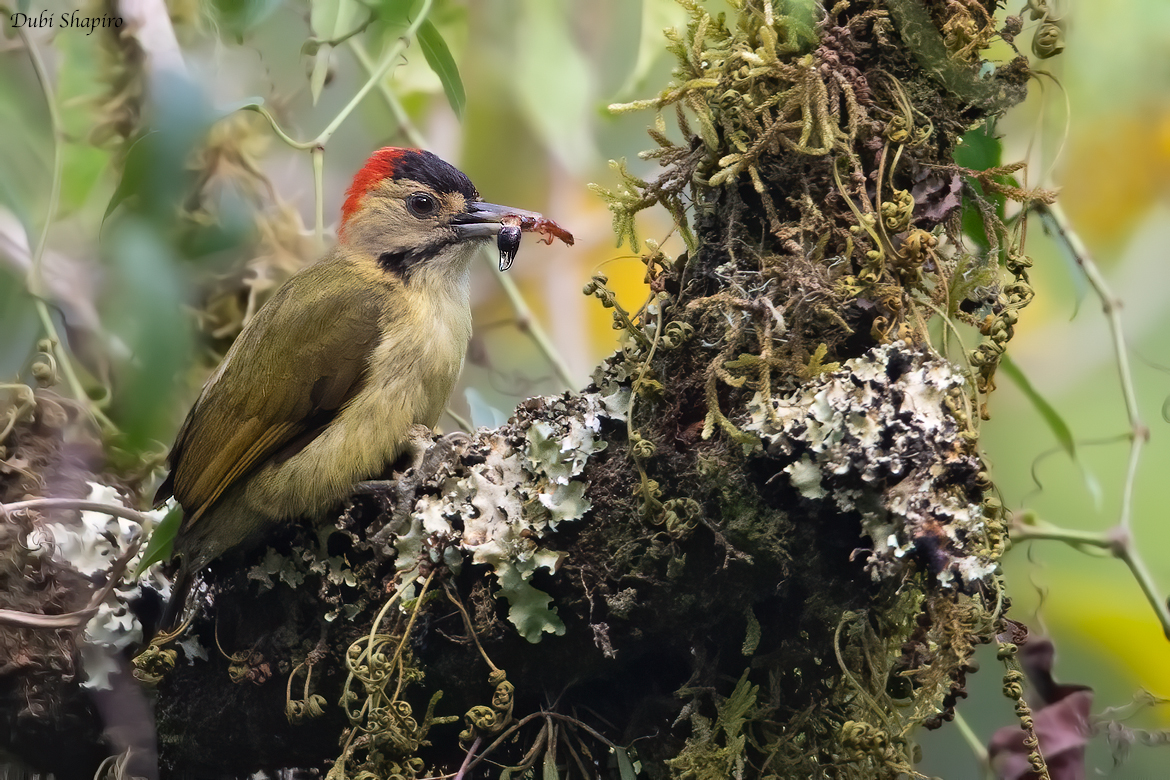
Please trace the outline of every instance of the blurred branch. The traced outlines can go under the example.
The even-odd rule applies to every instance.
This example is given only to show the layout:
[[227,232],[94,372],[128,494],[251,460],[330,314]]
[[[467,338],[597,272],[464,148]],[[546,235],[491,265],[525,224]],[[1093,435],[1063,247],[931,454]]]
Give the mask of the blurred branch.
[[377,66],[372,68],[367,67],[370,76],[349,102],[315,138],[306,142],[297,141],[283,130],[273,115],[258,102],[244,106],[245,110],[255,111],[265,117],[274,131],[282,141],[293,148],[301,150],[310,150],[323,149],[335,132],[373,88],[381,84],[386,74],[397,60],[428,16],[434,0],[425,0],[416,18],[385,55]]
[[512,278],[498,269],[495,258],[487,253],[481,253],[507,297],[515,313],[517,327],[523,333],[528,334],[539,350],[553,368],[559,379],[567,388],[575,388],[575,383],[570,369],[553,344],[547,333],[541,325],[533,316],[523,296]]
[[325,45],[336,47],[345,42],[349,41],[357,35],[364,32],[378,17],[377,12],[371,12],[368,16],[365,21],[350,31],[332,39],[324,39],[316,37],[310,37],[305,44],[312,47],[311,51],[315,52],[315,50]]
[[[379,80],[378,89],[410,143],[420,148],[425,146],[425,140],[422,135],[414,125],[409,116],[393,92],[389,89],[384,80]],[[359,40],[353,39],[348,42],[356,58],[368,74],[373,74],[376,66],[374,62]]]
[[32,252],[31,262],[27,278],[27,284],[31,294],[41,299],[40,286],[41,265],[46,247],[51,224],[55,216],[59,203],[61,181],[63,173],[62,145],[64,140],[61,119],[56,102],[53,88],[42,58],[25,26],[15,28],[24,44],[43,92],[50,119],[51,136],[53,147],[53,163],[50,184],[49,202],[40,236]]
[[61,368],[72,392],[79,402],[85,405],[89,412],[98,423],[105,433],[117,433],[117,427],[92,400],[81,384],[68,353],[52,319],[47,302],[36,293],[30,290],[33,296],[36,310],[46,334],[52,345],[52,349],[57,363]]
[[99,512],[133,521],[145,527],[149,527],[155,521],[149,515],[140,511],[124,506],[80,499],[64,498],[36,498],[5,504],[0,504],[0,518],[6,518],[10,514],[31,509],[67,509]]
[[[118,557],[107,572],[105,585],[93,594],[85,608],[70,613],[49,615],[22,612],[18,610],[0,609],[0,624],[16,625],[28,628],[60,629],[65,628],[81,628],[93,616],[115,586],[120,582],[129,563],[138,552],[141,542],[141,535],[131,541],[124,552]],[[7,518],[8,513],[37,508],[58,508],[100,512],[132,520],[146,527],[151,520],[144,514],[122,506],[93,501],[64,498],[42,498],[0,505],[0,517]]]
[[301,142],[294,139],[283,130],[274,116],[260,103],[250,103],[241,107],[241,110],[250,110],[258,113],[268,120],[270,126],[274,133],[287,145],[298,150],[306,150],[314,148],[314,141],[305,142]]
[[318,135],[313,144],[323,147],[344,121],[376,85],[380,83],[427,18],[433,5],[433,0],[424,0],[416,18],[384,57],[367,81],[327,127]]
[[[273,115],[260,103],[247,104],[243,109],[255,111],[267,119],[273,131],[286,145],[299,150],[309,150],[312,155],[315,190],[315,235],[318,243],[323,242],[324,226],[323,158],[326,145],[334,133],[375,86],[379,86],[393,108],[396,104],[383,83],[384,77],[408,45],[428,16],[435,0],[425,0],[417,16],[404,33],[383,57],[376,67],[369,64],[369,58],[360,47],[354,49],[369,75],[366,82],[325,128],[312,140],[305,142],[298,141],[285,132]],[[373,19],[372,15],[364,25],[332,43],[348,40],[355,42],[352,37],[366,28]],[[322,43],[316,39],[309,39],[313,42]]]
[[475,426],[466,418],[456,412],[449,406],[444,409],[445,413],[463,430],[470,433],[475,431]]
[[1036,540],[1052,540],[1064,542],[1074,547],[1088,546],[1104,550],[1127,565],[1158,618],[1165,636],[1170,640],[1170,605],[1159,595],[1156,583],[1134,544],[1129,529],[1120,524],[1111,529],[1101,532],[1083,531],[1064,528],[1035,518],[1028,514],[1017,514],[1012,517],[1010,537],[1013,543]]
[[1032,539],[1055,539],[1075,545],[1086,545],[1103,548],[1127,564],[1158,617],[1165,635],[1170,640],[1170,607],[1158,594],[1151,575],[1132,540],[1132,517],[1133,495],[1142,448],[1149,439],[1149,430],[1141,419],[1120,316],[1122,302],[1115,296],[1089,252],[1059,206],[1054,204],[1038,204],[1037,209],[1044,222],[1065,245],[1100,299],[1113,341],[1119,376],[1130,428],[1129,436],[1131,443],[1119,517],[1116,527],[1101,533],[1075,531],[1044,523],[1032,525],[1018,522],[1013,525],[1013,538],[1018,541]]
[[960,713],[956,712],[954,722],[961,735],[968,745],[978,763],[982,776],[986,780],[995,780],[996,775],[991,767],[987,748]]
[[58,208],[63,170],[63,153],[64,133],[61,119],[57,106],[53,87],[39,51],[28,34],[27,27],[16,28],[25,46],[43,93],[50,119],[53,154],[53,166],[50,183],[49,201],[40,237],[32,251],[29,271],[26,277],[26,287],[34,299],[34,304],[45,331],[52,344],[52,349],[74,396],[85,405],[90,413],[106,433],[116,432],[117,428],[90,398],[80,381],[50,314],[47,301],[41,290],[41,265],[46,247],[50,228]]
[[315,203],[315,236],[318,246],[318,250],[322,248],[324,237],[324,146],[315,146],[311,152],[313,167]]
[[1102,302],[1102,306],[1113,340],[1121,386],[1126,407],[1130,430],[1131,446],[1118,524],[1127,534],[1131,525],[1132,509],[1132,500],[1141,450],[1149,438],[1150,432],[1141,419],[1120,316],[1123,303],[1114,294],[1077,233],[1072,228],[1058,204],[1039,205],[1041,217],[1055,232],[1068,249]]

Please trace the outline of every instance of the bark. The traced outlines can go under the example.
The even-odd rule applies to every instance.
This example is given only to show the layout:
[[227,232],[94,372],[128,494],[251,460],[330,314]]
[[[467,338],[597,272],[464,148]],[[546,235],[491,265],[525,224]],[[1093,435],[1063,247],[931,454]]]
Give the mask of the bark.
[[[367,486],[330,524],[296,529],[269,547],[210,567],[187,638],[138,658],[135,675],[156,685],[138,689],[123,671],[117,685],[155,706],[163,776],[215,778],[297,766],[350,778],[447,774],[491,748],[477,776],[503,776],[499,767],[558,766],[570,776],[625,777],[625,762],[638,761],[644,777],[894,777],[913,772],[915,728],[941,726],[964,691],[974,647],[1012,629],[995,569],[1007,537],[978,454],[977,420],[1018,309],[1027,303],[1026,259],[996,216],[991,196],[1005,193],[1004,179],[961,169],[953,159],[960,136],[1020,100],[1029,71],[1022,56],[980,75],[995,3],[837,3],[808,17],[748,3],[724,21],[695,5],[689,27],[672,42],[679,61],[674,83],[645,108],[679,107],[682,141],[655,129],[663,176],[608,191],[618,232],[632,240],[633,213],[658,203],[674,212],[690,248],[676,259],[647,244],[643,256],[654,297],[640,312],[624,312],[598,276],[586,291],[614,310],[623,345],[581,393],[529,400],[503,428],[436,440],[383,484]],[[79,691],[56,686],[50,696],[88,729],[69,768],[92,765],[101,716]],[[66,765],[23,740],[63,716],[33,712],[10,722],[8,748],[45,771]],[[936,314],[973,325],[977,347],[948,362]],[[967,248],[963,216],[982,220],[988,246]],[[4,676],[9,703],[32,684],[11,668]]]

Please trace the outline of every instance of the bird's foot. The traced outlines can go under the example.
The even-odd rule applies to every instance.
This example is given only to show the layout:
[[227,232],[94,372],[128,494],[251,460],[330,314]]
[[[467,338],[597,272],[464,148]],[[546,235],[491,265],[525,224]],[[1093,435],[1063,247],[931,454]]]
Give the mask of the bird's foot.
[[436,440],[432,428],[421,424],[415,424],[410,427],[407,433],[407,443],[395,464],[400,467],[394,470],[395,479],[368,480],[356,483],[352,491],[353,494],[376,495],[411,493],[423,482],[433,475],[437,467],[451,452],[451,446],[446,436]]
[[395,488],[397,484],[397,480],[365,480],[355,484],[352,490],[352,495],[376,495],[384,493]]
[[471,442],[472,438],[470,434],[462,430],[458,430],[442,435],[441,441],[447,442],[455,446],[465,445]]
[[413,424],[408,431],[408,450],[410,457],[406,469],[419,470],[430,451],[435,445],[434,430],[428,426],[420,424]]

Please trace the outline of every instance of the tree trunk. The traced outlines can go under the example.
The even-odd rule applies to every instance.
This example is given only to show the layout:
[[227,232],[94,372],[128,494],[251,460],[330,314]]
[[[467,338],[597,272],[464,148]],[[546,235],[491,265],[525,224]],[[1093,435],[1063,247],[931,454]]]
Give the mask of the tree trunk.
[[[654,296],[639,312],[624,312],[600,275],[585,290],[613,310],[622,345],[581,393],[526,401],[502,429],[439,439],[381,485],[368,485],[325,528],[299,528],[267,549],[211,566],[179,660],[166,645],[137,660],[139,676],[157,678],[157,728],[165,777],[241,776],[284,767],[317,768],[333,777],[425,777],[473,765],[470,776],[505,776],[503,767],[559,767],[562,776],[630,777],[635,765],[648,778],[796,777],[891,778],[914,772],[916,728],[941,726],[963,692],[974,648],[1011,629],[996,568],[1006,531],[978,455],[977,420],[1017,312],[1030,297],[1019,239],[1004,227],[994,198],[1009,193],[1005,169],[982,174],[956,165],[958,139],[1022,99],[1029,69],[1023,56],[986,71],[980,55],[994,34],[995,3],[889,1],[833,5],[741,3],[726,19],[687,1],[691,23],[670,40],[678,61],[674,82],[656,99],[620,108],[676,109],[681,132],[652,130],[665,172],[651,183],[628,175],[608,197],[619,235],[635,246],[633,214],[656,203],[670,209],[689,248],[671,259],[649,242],[640,249]],[[955,327],[977,348],[956,349]]]

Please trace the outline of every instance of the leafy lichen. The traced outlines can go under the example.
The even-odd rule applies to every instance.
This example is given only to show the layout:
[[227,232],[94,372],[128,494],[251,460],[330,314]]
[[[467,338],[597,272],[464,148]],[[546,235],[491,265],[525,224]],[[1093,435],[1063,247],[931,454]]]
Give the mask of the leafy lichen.
[[530,584],[533,574],[540,568],[556,573],[564,554],[542,546],[538,541],[564,522],[580,520],[592,507],[585,494],[587,483],[580,478],[591,456],[607,447],[598,435],[601,419],[607,414],[600,397],[588,395],[571,399],[542,399],[528,402],[562,412],[539,420],[535,414],[517,417],[513,423],[468,446],[464,454],[480,461],[441,479],[437,493],[424,495],[412,509],[409,528],[395,538],[398,571],[414,569],[420,561],[443,562],[457,570],[464,554],[474,563],[492,567],[500,593],[510,604],[509,619],[527,641],[538,642],[543,633],[563,634],[564,628],[550,597]]

